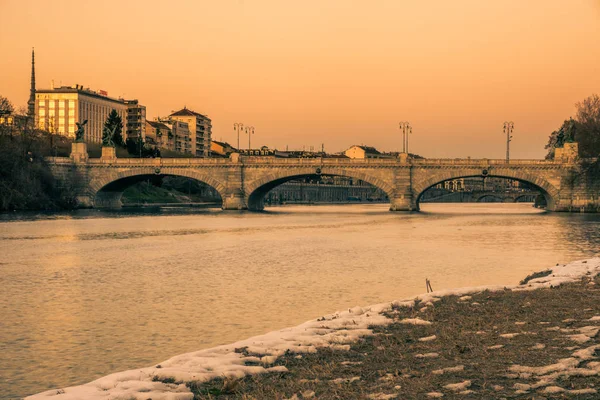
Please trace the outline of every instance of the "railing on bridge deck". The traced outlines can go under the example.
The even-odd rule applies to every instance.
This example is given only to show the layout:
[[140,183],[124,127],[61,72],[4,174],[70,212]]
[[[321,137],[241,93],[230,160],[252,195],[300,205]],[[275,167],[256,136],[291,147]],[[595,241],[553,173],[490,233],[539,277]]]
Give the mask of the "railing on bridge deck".
[[[406,162],[402,162],[399,158],[381,159],[354,159],[332,158],[278,158],[270,156],[240,156],[240,163],[250,165],[283,165],[290,166],[297,165],[302,166],[306,165],[315,166],[325,165],[332,166],[344,165],[387,166],[402,166],[406,165],[421,166],[484,166],[491,165],[514,166],[545,165],[550,166],[564,164],[560,161],[551,160],[521,159],[514,159],[508,162],[504,159],[463,159],[459,158],[415,159],[410,159]],[[118,158],[114,159],[88,158],[87,165],[111,165],[134,166],[152,165],[173,166],[224,166],[238,163],[228,158]],[[72,160],[67,157],[46,157],[47,162],[54,164],[71,164]]]

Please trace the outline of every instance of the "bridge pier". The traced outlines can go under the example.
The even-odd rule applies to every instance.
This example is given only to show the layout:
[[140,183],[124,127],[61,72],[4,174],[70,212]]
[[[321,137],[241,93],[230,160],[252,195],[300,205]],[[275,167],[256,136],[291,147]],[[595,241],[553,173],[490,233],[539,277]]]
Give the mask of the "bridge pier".
[[406,196],[402,195],[402,196],[390,199],[390,211],[418,211],[418,206],[415,205],[412,200],[412,196]]
[[235,211],[247,210],[248,208],[247,204],[243,196],[237,194],[232,193],[222,198],[222,209],[225,210],[237,210]]
[[122,203],[121,199],[124,192],[101,191],[97,193],[93,202],[93,206],[96,208],[112,208],[116,209],[122,207]]

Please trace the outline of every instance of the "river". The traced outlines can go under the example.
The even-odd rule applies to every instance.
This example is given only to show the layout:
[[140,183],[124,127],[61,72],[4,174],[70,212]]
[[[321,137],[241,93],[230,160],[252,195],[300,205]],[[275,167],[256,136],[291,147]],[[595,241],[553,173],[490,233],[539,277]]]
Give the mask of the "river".
[[49,389],[84,383],[112,372],[155,364],[177,354],[223,344],[309,320],[340,309],[394,300],[425,292],[425,277],[430,279],[434,289],[491,284],[515,284],[527,274],[560,263],[599,255],[600,245],[600,215],[544,213],[526,204],[424,204],[422,213],[390,213],[387,204],[274,207],[263,213],[238,213],[204,209],[170,209],[114,212],[86,211],[58,214],[6,214],[0,217],[0,399],[12,399]]

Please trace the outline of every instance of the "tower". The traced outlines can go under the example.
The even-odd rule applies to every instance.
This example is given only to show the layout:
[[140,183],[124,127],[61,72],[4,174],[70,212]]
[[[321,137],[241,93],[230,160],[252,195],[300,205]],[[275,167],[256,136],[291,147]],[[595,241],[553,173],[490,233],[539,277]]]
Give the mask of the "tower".
[[36,91],[35,80],[35,57],[34,50],[32,47],[32,62],[31,79],[30,96],[28,102],[28,109],[27,116],[30,118],[34,118],[35,114],[35,95]]

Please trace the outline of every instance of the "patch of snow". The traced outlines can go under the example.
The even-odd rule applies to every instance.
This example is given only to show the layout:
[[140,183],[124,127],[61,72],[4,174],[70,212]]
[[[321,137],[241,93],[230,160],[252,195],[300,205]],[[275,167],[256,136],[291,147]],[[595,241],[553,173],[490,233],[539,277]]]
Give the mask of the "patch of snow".
[[433,340],[437,339],[437,337],[436,335],[432,335],[432,336],[423,337],[418,339],[418,341],[423,342],[433,341]]
[[544,344],[538,343],[536,344],[529,349],[534,350],[540,350],[545,349],[546,346]]
[[531,385],[519,383],[515,383],[512,388],[516,390],[527,391],[531,389]]
[[399,321],[401,324],[418,325],[429,325],[433,324],[429,321],[424,320],[419,318],[406,318],[408,319],[403,319]]
[[465,380],[465,381],[458,383],[445,385],[444,388],[457,392],[466,390],[470,387],[472,383],[471,380]]
[[444,397],[443,393],[437,392],[428,392],[430,393],[426,393],[426,396],[430,398],[440,398]]
[[441,375],[447,373],[455,372],[459,372],[464,370],[464,365],[460,365],[453,367],[449,367],[436,370],[432,371],[432,374],[439,375]]
[[597,390],[592,388],[586,388],[584,389],[580,389],[568,390],[568,393],[571,394],[579,395],[588,394],[596,394],[597,392]]
[[376,400],[382,400],[395,399],[397,398],[397,394],[392,394],[376,393],[372,393],[374,394],[370,394],[366,397],[369,399]]
[[460,297],[459,299],[460,301],[464,301],[471,300],[472,298],[472,296],[465,295],[465,296]]
[[491,349],[491,350],[503,348],[505,346],[500,344],[498,345],[488,346],[487,349]]
[[439,357],[439,354],[437,353],[435,353],[431,352],[433,353],[417,354],[414,356],[417,358],[422,358],[420,359],[427,358],[435,358]]
[[361,378],[357,376],[349,378],[337,378],[330,381],[335,384],[351,383],[360,380]]
[[521,334],[519,333],[508,333],[504,334],[500,334],[499,336],[503,338],[506,338],[510,339],[515,337]]
[[363,363],[360,361],[355,362],[349,361],[344,361],[340,363],[342,364],[340,365],[346,365],[344,366],[353,365],[359,365]]
[[561,387],[557,386],[547,386],[542,392],[542,393],[551,394],[560,393],[565,391],[565,389]]

